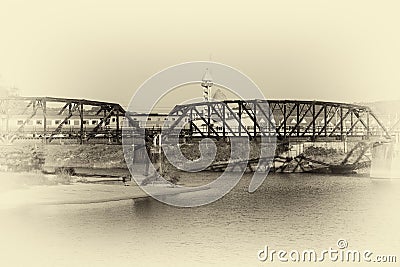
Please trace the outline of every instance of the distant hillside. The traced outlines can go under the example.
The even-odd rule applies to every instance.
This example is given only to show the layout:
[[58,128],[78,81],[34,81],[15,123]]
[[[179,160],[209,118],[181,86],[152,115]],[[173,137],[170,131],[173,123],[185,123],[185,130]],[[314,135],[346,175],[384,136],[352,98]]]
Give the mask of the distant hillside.
[[400,130],[400,100],[391,100],[389,101],[380,101],[363,103],[359,103],[357,104],[365,105],[370,107],[372,111],[387,128],[388,129],[396,129]]
[[375,114],[380,114],[396,116],[400,117],[400,100],[392,100],[388,101],[383,101],[360,103],[358,104],[369,106]]

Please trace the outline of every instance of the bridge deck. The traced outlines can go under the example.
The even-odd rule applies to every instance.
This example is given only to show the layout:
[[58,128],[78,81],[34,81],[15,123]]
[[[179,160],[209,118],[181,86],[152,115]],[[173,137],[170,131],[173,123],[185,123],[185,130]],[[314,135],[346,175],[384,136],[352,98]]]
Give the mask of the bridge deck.
[[[173,123],[165,127],[155,128],[147,127],[146,132],[151,135],[164,130],[164,134],[170,133],[184,135],[191,138],[216,138],[247,137],[251,138],[270,137],[280,140],[292,140],[329,141],[342,140],[346,138],[362,139],[379,138],[390,138],[390,134],[369,107],[353,104],[317,101],[275,100],[229,100],[220,102],[204,102],[175,106],[169,114],[173,119]],[[0,98],[0,139],[6,142],[11,142],[17,139],[38,138],[42,139],[46,142],[66,138],[74,139],[81,143],[91,140],[108,139],[112,142],[119,143],[122,137],[122,127],[130,127],[133,133],[138,127],[138,122],[134,119],[135,114],[125,111],[118,103],[113,103],[80,99],[45,97],[14,97],[14,98]],[[48,118],[53,117],[53,124]]]

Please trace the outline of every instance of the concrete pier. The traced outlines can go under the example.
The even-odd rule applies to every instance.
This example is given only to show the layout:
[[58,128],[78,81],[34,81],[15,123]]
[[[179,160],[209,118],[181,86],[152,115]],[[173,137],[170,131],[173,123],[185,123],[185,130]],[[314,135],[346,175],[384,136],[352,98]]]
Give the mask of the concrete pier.
[[370,176],[371,178],[380,179],[400,179],[400,143],[383,143],[381,144],[377,144],[373,147],[371,167]]

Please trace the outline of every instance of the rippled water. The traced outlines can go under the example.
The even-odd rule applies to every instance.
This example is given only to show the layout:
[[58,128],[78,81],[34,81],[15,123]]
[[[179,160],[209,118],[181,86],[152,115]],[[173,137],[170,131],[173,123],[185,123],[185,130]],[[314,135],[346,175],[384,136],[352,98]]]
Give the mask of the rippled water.
[[[400,194],[400,181],[381,180],[377,182],[366,177],[298,174],[283,175],[271,174],[260,188],[253,195],[246,192],[251,175],[245,176],[233,191],[215,203],[201,207],[188,209],[171,207],[153,200],[129,201],[82,205],[68,205],[40,207],[12,210],[2,214],[2,246],[3,260],[10,260],[15,264],[24,262],[36,266],[191,266],[254,266],[279,265],[279,263],[259,262],[257,258],[257,251],[268,245],[271,249],[301,250],[310,248],[321,249],[337,248],[336,241],[341,238],[346,239],[350,248],[362,250],[368,249],[379,254],[400,255],[400,218],[399,214]],[[216,173],[203,173],[184,178],[203,182],[214,178]]]

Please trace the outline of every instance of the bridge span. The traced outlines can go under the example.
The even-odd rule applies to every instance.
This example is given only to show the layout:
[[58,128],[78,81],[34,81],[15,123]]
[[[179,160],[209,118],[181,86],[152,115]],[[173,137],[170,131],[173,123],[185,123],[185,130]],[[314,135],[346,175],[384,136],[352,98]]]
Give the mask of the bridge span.
[[177,126],[181,118],[188,117],[190,124],[189,136],[212,137],[218,138],[230,136],[247,136],[251,138],[262,136],[275,136],[280,140],[308,140],[317,141],[340,140],[346,138],[368,139],[373,137],[390,138],[390,134],[369,107],[352,104],[316,101],[276,100],[230,100],[219,102],[205,102],[183,105],[178,105],[169,113],[180,117],[170,128]]
[[[288,100],[234,100],[202,102],[175,106],[168,114],[143,114],[127,111],[117,103],[80,99],[45,97],[13,97],[11,98],[0,98],[0,139],[3,144],[14,144],[32,142],[47,144],[121,144],[125,126],[135,132],[144,128],[147,136],[151,137],[163,131],[167,136],[170,131],[179,133],[181,139],[193,143],[206,137],[221,140],[222,156],[211,168],[218,169],[223,167],[228,163],[224,158],[229,151],[225,141],[231,138],[248,138],[252,141],[252,152],[255,156],[249,160],[249,164],[265,160],[256,156],[260,146],[257,140],[263,137],[277,137],[277,151],[271,169],[278,171],[314,171],[316,164],[326,168],[351,169],[368,167],[371,162],[372,154],[382,154],[382,166],[385,166],[391,150],[390,145],[378,152],[372,152],[376,144],[393,143],[392,132],[388,128],[368,106],[344,103],[318,101]],[[329,162],[324,151],[336,151],[335,163]],[[62,148],[68,151],[68,145]],[[253,167],[245,164],[248,169]],[[271,161],[266,159],[266,164]]]
[[[81,144],[89,142],[100,142],[105,139],[117,144],[121,142],[123,125],[130,127],[143,127],[151,134],[165,128],[169,130],[182,129],[182,135],[194,138],[198,137],[203,138],[245,137],[254,138],[261,136],[276,136],[278,140],[287,140],[334,141],[349,138],[365,140],[376,138],[390,139],[391,134],[369,107],[355,104],[317,101],[277,100],[229,100],[218,102],[202,102],[175,106],[168,115],[142,114],[127,111],[120,105],[116,103],[78,99],[46,97],[15,97],[0,99],[0,137],[3,142],[11,142],[22,139],[42,140],[46,143],[50,143],[55,139],[69,139]],[[153,120],[158,120],[158,124]]]

